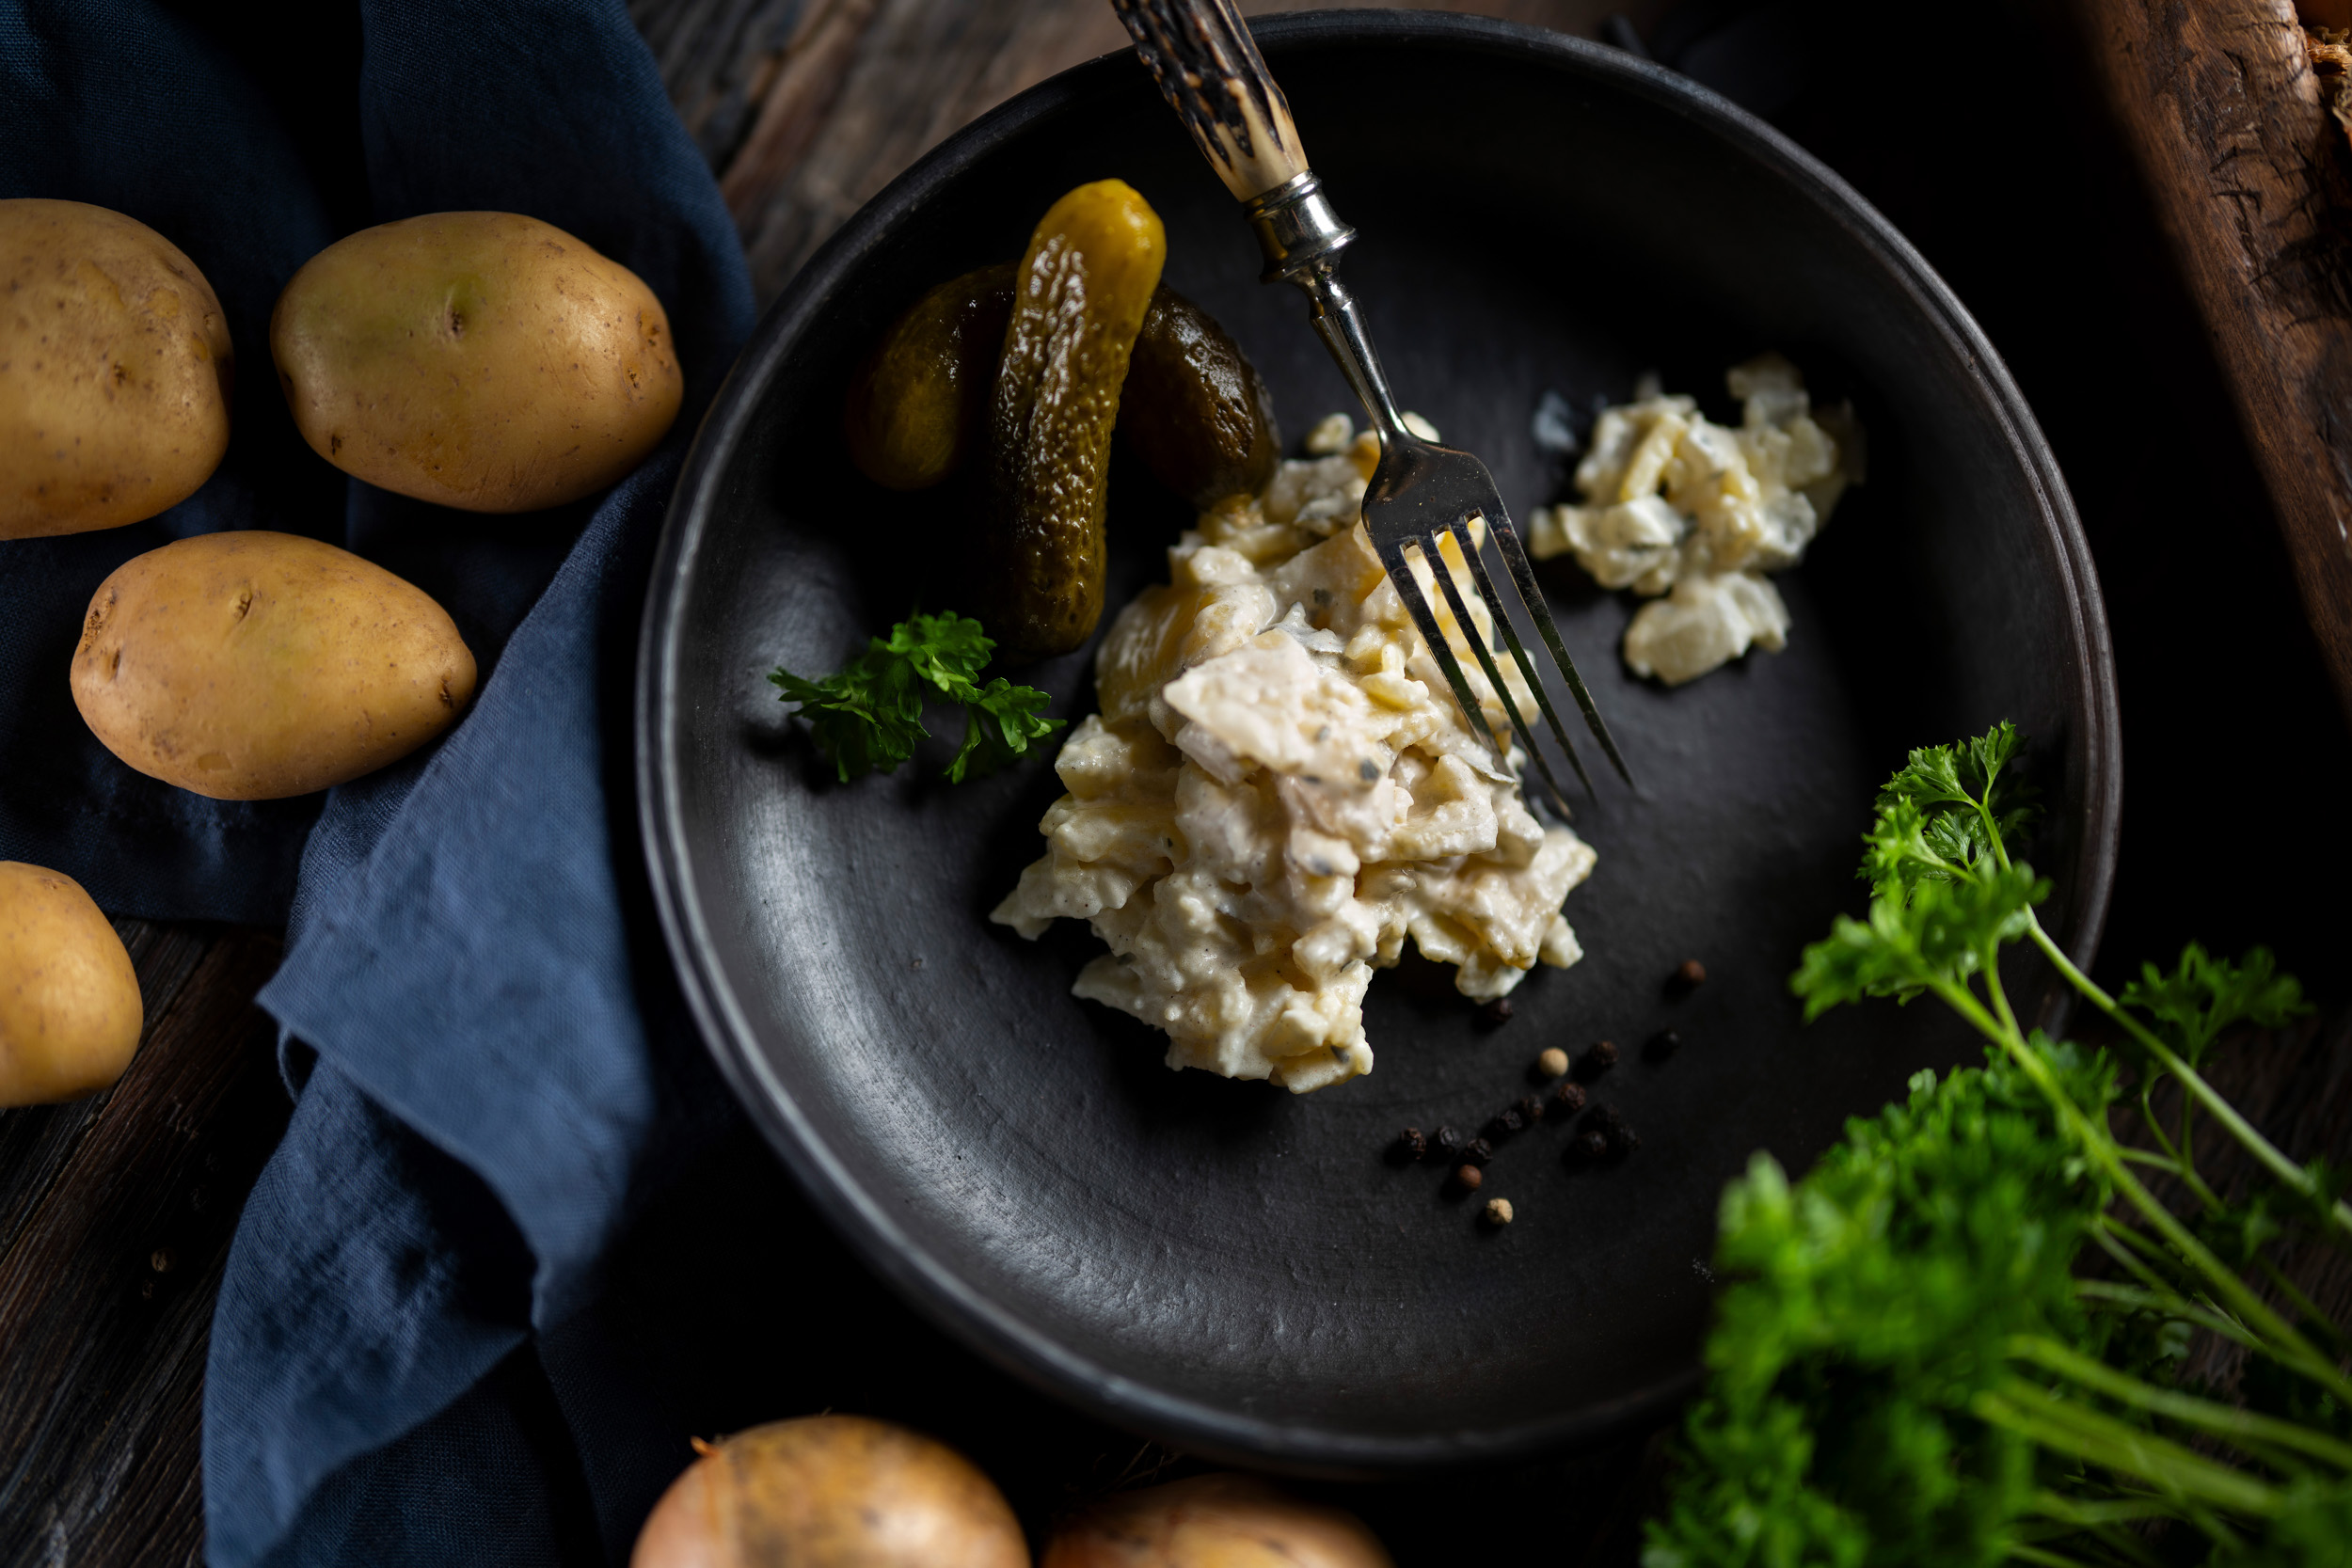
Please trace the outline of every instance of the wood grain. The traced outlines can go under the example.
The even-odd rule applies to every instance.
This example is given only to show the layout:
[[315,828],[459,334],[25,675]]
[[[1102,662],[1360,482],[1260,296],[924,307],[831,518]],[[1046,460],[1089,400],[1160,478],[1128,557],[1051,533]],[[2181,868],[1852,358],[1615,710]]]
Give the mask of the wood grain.
[[[2181,269],[2201,309],[2248,438],[2279,513],[2306,610],[2347,715],[2352,717],[2352,151],[2322,103],[2290,0],[2074,0],[2111,108],[2135,148]],[[2259,526],[2256,518],[2216,519],[2222,529]]]
[[262,932],[119,922],[141,982],[149,1027],[130,1068],[111,1091],[72,1104],[0,1113],[0,1562],[201,1564],[202,1524],[199,1450],[202,1382],[212,1309],[239,1208],[287,1120],[287,1099],[276,1077],[274,1032],[250,1001],[278,961],[279,942]]
[[[772,300],[818,244],[888,182],[956,128],[1054,73],[1128,45],[1128,38],[1106,0],[632,0],[632,14],[655,49],[672,96],[713,166],[744,240],[759,301]],[[1613,0],[1423,0],[1421,8],[1486,14],[1593,37],[1612,13],[1648,14],[1661,6]],[[1244,0],[1239,8],[1248,16],[1311,8],[1314,0]]]

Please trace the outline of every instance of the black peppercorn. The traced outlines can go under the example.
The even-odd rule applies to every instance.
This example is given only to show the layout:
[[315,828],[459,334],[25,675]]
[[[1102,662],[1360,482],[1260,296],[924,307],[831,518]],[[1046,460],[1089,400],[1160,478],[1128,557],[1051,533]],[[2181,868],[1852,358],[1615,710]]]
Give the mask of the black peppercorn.
[[1461,1133],[1450,1126],[1440,1126],[1435,1135],[1433,1146],[1437,1153],[1441,1159],[1452,1161],[1459,1155],[1463,1148],[1465,1141]]
[[1481,1137],[1470,1140],[1462,1149],[1462,1159],[1469,1164],[1484,1167],[1492,1159],[1494,1151],[1491,1144],[1487,1139]]
[[1586,1092],[1581,1085],[1571,1081],[1561,1083],[1553,1091],[1552,1101],[1558,1115],[1571,1117],[1584,1110],[1587,1100]]
[[1595,1105],[1586,1120],[1586,1125],[1609,1134],[1624,1124],[1623,1113],[1613,1105],[1604,1103]]
[[1571,1144],[1569,1155],[1573,1161],[1588,1164],[1597,1162],[1608,1154],[1610,1145],[1608,1137],[1597,1129],[1587,1129],[1578,1134]]
[[1406,1127],[1391,1146],[1390,1156],[1391,1163],[1399,1164],[1410,1164],[1422,1158],[1427,1150],[1427,1141],[1421,1130],[1413,1127]]
[[1488,1120],[1482,1129],[1481,1136],[1490,1144],[1499,1144],[1523,1129],[1523,1120],[1515,1110],[1507,1109]]
[[1486,1027],[1495,1027],[1508,1022],[1514,1017],[1515,1011],[1513,1005],[1506,996],[1490,1000],[1478,1009],[1478,1021]]
[[1537,1126],[1543,1120],[1544,1113],[1542,1101],[1533,1094],[1520,1097],[1513,1106],[1524,1126],[1530,1128]]
[[1621,1122],[1611,1129],[1607,1136],[1611,1152],[1617,1157],[1624,1158],[1641,1148],[1641,1140],[1637,1132],[1629,1126]]
[[1680,1048],[1682,1041],[1677,1032],[1672,1029],[1664,1029],[1652,1037],[1645,1050],[1645,1055],[1653,1061],[1663,1061],[1673,1056]]
[[1578,1076],[1588,1080],[1609,1070],[1617,1063],[1618,1050],[1613,1041],[1604,1039],[1595,1043],[1580,1056],[1576,1065]]

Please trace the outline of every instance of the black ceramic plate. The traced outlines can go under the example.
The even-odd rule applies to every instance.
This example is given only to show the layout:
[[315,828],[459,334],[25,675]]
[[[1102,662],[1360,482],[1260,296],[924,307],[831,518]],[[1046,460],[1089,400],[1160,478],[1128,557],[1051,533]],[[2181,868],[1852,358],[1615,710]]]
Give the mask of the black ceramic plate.
[[[1654,368],[1729,419],[1724,368],[1766,348],[1789,354],[1825,397],[1851,396],[1870,435],[1872,470],[1783,589],[1795,616],[1791,643],[1672,692],[1629,678],[1613,653],[1630,604],[1547,567],[1555,612],[1646,794],[1605,786],[1577,821],[1600,861],[1566,907],[1590,956],[1522,985],[1514,1022],[1486,1031],[1430,964],[1376,978],[1365,1010],[1375,1072],[1312,1096],[1166,1069],[1152,1031],[1068,993],[1094,939],[1068,921],[1034,944],[985,918],[1041,845],[1033,825],[1059,789],[1043,761],[958,788],[935,783],[939,762],[838,786],[776,703],[767,671],[827,672],[913,604],[955,602],[930,567],[962,520],[949,497],[883,498],[849,469],[837,430],[845,380],[882,325],[933,281],[1019,251],[1037,214],[1073,183],[1115,174],[1138,187],[1167,220],[1169,282],[1216,311],[1257,360],[1293,433],[1348,400],[1288,288],[1264,288],[1243,220],[1131,57],[1107,57],[1046,83],[952,137],[851,219],[771,310],[699,435],[662,543],[642,648],[640,762],[651,870],[687,994],[727,1076],[815,1200],[888,1280],[978,1349],[1093,1411],[1195,1449],[1302,1469],[1359,1472],[1455,1461],[1587,1438],[1689,1390],[1707,1319],[1716,1196],[1758,1148],[1799,1165],[1916,1070],[1977,1054],[1932,1007],[1850,1009],[1805,1027],[1784,985],[1804,943],[1862,900],[1852,871],[1874,787],[1911,747],[2012,718],[2030,733],[2051,815],[2034,859],[2057,882],[2049,915],[2077,956],[2092,947],[2108,890],[2119,790],[2117,725],[2104,616],[2077,522],[2033,420],[1978,328],[1903,241],[1833,176],[1768,129],[1667,71],[1581,41],[1489,22],[1401,13],[1327,13],[1263,23],[1258,36],[1339,209],[1361,232],[1346,264],[1404,402],[1487,460],[1518,514],[1560,494],[1566,476],[1533,446],[1530,413],[1547,388],[1582,408]],[[1644,1138],[1621,1166],[1573,1171],[1555,1127],[1507,1143],[1487,1176],[1519,1218],[1487,1234],[1430,1167],[1391,1168],[1380,1153],[1403,1124],[1475,1126],[1519,1093],[1537,1051],[1605,1037],[1629,1047],[1601,1088]],[[1158,578],[1182,513],[1127,470],[1114,476],[1112,603]],[[1092,705],[1089,654],[1031,671],[1073,717]],[[1678,1000],[1661,982],[1692,955],[1711,978]],[[1670,1025],[1686,1042],[1670,1061],[1635,1049]]]

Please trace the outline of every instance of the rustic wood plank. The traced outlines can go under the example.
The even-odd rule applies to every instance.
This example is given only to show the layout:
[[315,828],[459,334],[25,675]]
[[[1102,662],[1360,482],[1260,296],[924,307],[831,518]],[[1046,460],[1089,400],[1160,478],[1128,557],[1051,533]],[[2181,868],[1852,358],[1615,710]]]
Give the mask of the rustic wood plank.
[[200,1400],[210,1320],[225,1256],[245,1195],[284,1129],[289,1104],[276,1075],[273,1029],[250,1003],[279,959],[279,942],[264,932],[125,924],[150,1016],[146,1036],[130,1068],[111,1091],[78,1104],[0,1116],[0,1562],[201,1562]]
[[2074,0],[2111,108],[2135,146],[2179,263],[2201,309],[2249,439],[2279,513],[2307,613],[2348,716],[2352,714],[2352,159],[2342,130],[2323,106],[2291,0]]
[[[779,293],[807,256],[858,207],[942,138],[997,103],[1062,70],[1126,45],[1126,38],[1106,0],[636,0],[631,12],[652,44],[673,98],[720,177],[751,260],[755,289],[763,304]],[[1595,37],[1611,13],[1659,9],[1618,0],[1426,0],[1423,8],[1471,11]],[[1244,0],[1247,14],[1310,8],[1314,0]]]
[[[26,1223],[51,1190],[89,1128],[103,1113],[113,1090],[76,1101],[0,1112],[0,1260],[4,1260]],[[215,938],[203,928],[124,919],[115,922],[139,978],[143,1009],[151,1024],[175,999]]]

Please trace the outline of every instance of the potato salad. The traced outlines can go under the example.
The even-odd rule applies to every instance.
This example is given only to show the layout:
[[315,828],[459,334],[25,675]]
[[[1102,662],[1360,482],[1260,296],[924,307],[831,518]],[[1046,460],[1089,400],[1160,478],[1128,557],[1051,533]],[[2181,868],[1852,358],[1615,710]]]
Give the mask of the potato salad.
[[1730,393],[1742,403],[1742,423],[1735,430],[1708,421],[1692,397],[1664,395],[1652,377],[1637,388],[1635,402],[1601,412],[1574,479],[1584,504],[1538,509],[1531,518],[1527,545],[1537,559],[1569,553],[1605,589],[1629,589],[1653,599],[1636,613],[1623,639],[1623,657],[1636,673],[1679,686],[1758,647],[1781,650],[1790,625],[1787,606],[1765,574],[1795,565],[1847,486],[1863,479],[1862,433],[1847,408],[1814,410],[1797,368],[1770,354],[1734,368],[1725,375]]
[[[1328,455],[1282,463],[1262,494],[1230,498],[1169,549],[1170,581],[1144,592],[1118,616],[1097,657],[1099,712],[1074,727],[1055,764],[1067,791],[1039,824],[1048,846],[992,917],[1034,939],[1056,918],[1086,919],[1110,949],[1083,969],[1073,992],[1128,1012],[1169,1035],[1168,1063],[1311,1091],[1368,1072],[1374,1064],[1360,1009],[1374,969],[1396,964],[1408,935],[1425,957],[1457,966],[1457,989],[1478,1000],[1507,994],[1539,960],[1564,968],[1582,956],[1561,904],[1592,869],[1596,853],[1565,827],[1539,824],[1485,737],[1471,731],[1366,537],[1359,513],[1379,444],[1336,417],[1318,425],[1309,446]],[[1505,716],[1429,579],[1423,583],[1491,725],[1502,731]],[[1465,586],[1477,637],[1492,638],[1482,601]]]

